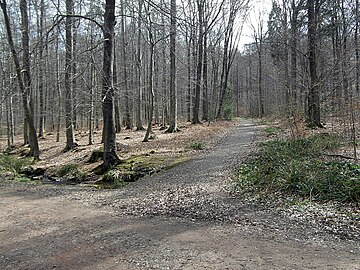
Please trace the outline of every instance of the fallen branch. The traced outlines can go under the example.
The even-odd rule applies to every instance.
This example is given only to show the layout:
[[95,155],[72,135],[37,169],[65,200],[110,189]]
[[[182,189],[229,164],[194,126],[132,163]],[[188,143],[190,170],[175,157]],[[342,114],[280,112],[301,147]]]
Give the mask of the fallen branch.
[[345,159],[354,160],[355,158],[347,156],[340,154],[323,154],[326,156],[332,157],[336,157]]

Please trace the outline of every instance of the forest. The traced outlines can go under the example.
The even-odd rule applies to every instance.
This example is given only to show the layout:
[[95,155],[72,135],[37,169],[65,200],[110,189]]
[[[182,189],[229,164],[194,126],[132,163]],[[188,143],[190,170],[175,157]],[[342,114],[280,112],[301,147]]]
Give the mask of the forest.
[[[352,157],[357,160],[357,139],[360,60],[359,47],[359,1],[292,0],[273,1],[269,13],[257,3],[248,0],[236,1],[144,1],[107,1],[97,4],[92,1],[21,1],[1,2],[1,73],[0,134],[8,141],[3,150],[10,151],[15,148],[15,137],[22,136],[24,145],[29,145],[29,154],[36,160],[41,159],[39,141],[45,139],[47,134],[56,134],[56,142],[63,140],[63,152],[77,149],[76,133],[87,134],[87,145],[95,144],[94,134],[101,130],[103,172],[120,162],[117,150],[116,134],[124,130],[146,131],[142,141],[147,142],[155,137],[152,129],[156,127],[168,134],[179,131],[178,122],[187,122],[196,125],[245,116],[258,118],[271,117],[284,120],[293,138],[303,137],[307,128],[334,127],[336,133],[352,144]],[[241,44],[243,27],[252,40]]]
[[322,269],[358,269],[360,254],[360,165],[358,160],[360,91],[359,0],[104,0],[0,0],[0,269]]

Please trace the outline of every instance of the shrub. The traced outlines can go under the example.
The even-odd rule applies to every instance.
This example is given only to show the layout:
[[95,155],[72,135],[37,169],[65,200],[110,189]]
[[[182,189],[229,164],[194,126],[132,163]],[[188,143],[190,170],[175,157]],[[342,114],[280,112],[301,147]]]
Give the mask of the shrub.
[[238,187],[243,190],[251,192],[271,193],[280,192],[293,194],[319,201],[327,201],[331,200],[343,202],[360,202],[360,166],[351,162],[338,160],[327,162],[322,159],[322,155],[325,150],[333,150],[337,148],[341,145],[338,137],[331,136],[328,134],[320,134],[304,139],[300,139],[284,141],[277,140],[266,142],[261,144],[259,153],[252,159],[242,165],[237,172],[238,178]]
[[82,172],[78,167],[78,165],[73,163],[63,165],[59,170],[58,168],[57,175],[60,177],[65,177],[70,179],[73,181],[81,181],[85,180],[86,176],[86,173]]
[[204,143],[200,142],[193,142],[189,145],[189,149],[190,148],[194,150],[201,150],[205,149],[205,147]]
[[267,126],[264,130],[264,132],[268,134],[269,135],[275,135],[281,131],[281,128],[272,126],[268,127]]
[[21,169],[22,168],[28,166],[32,163],[32,159],[30,158],[20,158],[16,156],[5,154],[0,154],[0,172],[5,172],[20,173]]
[[68,175],[72,173],[73,173],[77,174],[75,173],[79,172],[78,165],[73,163],[63,165],[60,169],[58,169],[57,174],[60,178],[61,177]]
[[105,188],[119,188],[125,186],[125,183],[123,179],[123,176],[120,170],[115,169],[107,171],[104,175],[103,174],[102,181],[103,183]]

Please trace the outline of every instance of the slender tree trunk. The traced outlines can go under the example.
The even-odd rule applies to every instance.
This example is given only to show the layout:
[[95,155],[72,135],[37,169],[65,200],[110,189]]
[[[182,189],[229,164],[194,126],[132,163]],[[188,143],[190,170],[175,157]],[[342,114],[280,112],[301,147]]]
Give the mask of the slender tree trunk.
[[341,3],[342,26],[342,76],[343,94],[345,105],[347,105],[350,103],[349,100],[349,80],[348,75],[349,71],[349,67],[348,46],[348,38],[347,21],[345,12],[344,1],[342,0]]
[[92,145],[94,141],[93,137],[94,131],[94,94],[95,80],[96,82],[95,75],[95,64],[94,55],[91,55],[90,74],[90,80],[89,93],[90,97],[89,112],[89,119],[88,117],[89,124],[88,122],[89,129],[88,144],[91,145]]
[[14,128],[13,109],[13,98],[11,95],[8,97],[6,97],[6,101],[7,119],[7,141],[8,149],[10,149],[13,147],[14,143]]
[[176,77],[176,15],[176,0],[171,0],[171,16],[170,39],[170,125],[167,131],[169,133],[178,131],[177,122],[177,100]]
[[72,149],[76,147],[75,139],[74,135],[73,116],[73,82],[72,84],[74,74],[73,73],[74,69],[73,62],[74,61],[73,56],[74,43],[73,36],[73,19],[71,16],[73,12],[73,0],[66,0],[66,7],[67,15],[71,15],[66,17],[65,28],[66,28],[65,47],[65,83],[65,117],[66,139],[66,145],[64,150],[67,151]]
[[[130,108],[130,101],[129,99],[130,95],[128,87],[128,83],[127,64],[126,45],[125,34],[125,17],[123,16],[121,18],[121,41],[123,68],[123,78],[124,82],[125,98],[125,123],[126,129],[132,129],[133,125],[132,124]],[[121,15],[125,15],[124,4],[124,0],[121,0],[121,6],[120,4],[121,10]]]
[[188,81],[187,89],[187,94],[186,98],[187,104],[187,121],[190,122],[191,122],[191,110],[192,90],[191,88],[192,84],[192,68],[191,61],[192,57],[191,50],[191,46],[192,42],[191,37],[191,33],[190,35],[189,33],[190,37],[187,37],[187,83]]
[[292,15],[290,25],[291,23],[291,39],[290,43],[291,59],[291,70],[290,75],[291,73],[290,84],[290,93],[291,103],[296,104],[298,103],[297,78],[297,53],[298,41],[297,43],[298,37],[298,24],[297,20],[298,16],[298,8],[295,4],[295,0],[292,0]]
[[150,133],[152,132],[152,123],[154,104],[154,98],[153,81],[154,61],[154,48],[155,44],[153,39],[152,28],[152,23],[150,18],[149,33],[150,45],[149,66],[149,86],[148,86],[150,98],[149,107],[149,111],[148,124],[145,136],[143,140],[143,142],[148,142],[149,140]]
[[137,25],[138,29],[137,36],[137,48],[136,63],[137,83],[136,104],[136,130],[141,131],[139,130],[144,130],[144,128],[142,122],[142,72],[141,68],[142,64],[141,40],[141,34],[142,36],[141,29],[142,25],[141,21],[143,2],[143,0],[138,0],[138,13],[139,11]]
[[204,2],[203,0],[199,0],[197,1],[198,9],[199,25],[198,42],[197,47],[198,45],[197,58],[196,76],[195,91],[195,97],[193,111],[193,117],[192,122],[193,124],[197,124],[201,123],[199,113],[200,115],[200,104],[201,88],[201,84],[203,60],[203,50],[204,22]]
[[262,46],[263,47],[262,41],[262,37],[259,42],[258,55],[258,85],[259,103],[259,112],[258,116],[261,117],[263,117],[265,112],[264,110],[264,106],[263,87],[263,58]]
[[104,154],[103,159],[104,161],[103,166],[103,170],[106,170],[120,161],[116,153],[116,137],[113,113],[113,97],[114,93],[113,82],[113,43],[114,37],[115,15],[115,0],[106,0],[103,31],[104,31],[104,50],[102,82],[103,118],[104,127],[103,130],[104,133],[103,138]]
[[[79,19],[72,19],[72,47],[71,54],[72,52],[71,60],[72,58],[71,65],[71,81],[70,79],[71,87],[71,101],[72,115],[72,119],[73,133],[78,127],[77,123],[78,117],[78,107],[77,80],[77,63],[75,58],[76,54],[75,53],[75,49],[77,45],[77,41],[78,33],[77,29],[76,24]],[[70,0],[73,2],[72,5],[72,9],[71,14],[74,14],[74,0]]]
[[359,37],[360,25],[359,0],[356,0],[355,14],[356,14],[355,36],[355,45],[356,65],[356,92],[358,96],[360,93],[360,46]]
[[316,36],[317,27],[316,24],[316,20],[315,5],[314,0],[307,0],[308,14],[308,51],[309,51],[308,55],[310,75],[310,86],[308,98],[308,117],[309,125],[312,126],[322,127],[320,119],[320,106],[319,85],[319,81],[317,73],[317,63],[316,52],[317,48],[316,41],[317,43]]
[[45,125],[45,103],[44,82],[44,66],[45,61],[43,59],[44,45],[44,38],[43,34],[44,28],[44,22],[46,14],[45,11],[45,7],[44,0],[40,0],[40,23],[39,36],[40,40],[39,45],[39,87],[39,108],[40,112],[39,125],[39,136],[40,138],[44,138]]
[[160,75],[159,59],[159,55],[155,55],[154,58],[154,100],[154,116],[155,124],[157,124],[157,126],[160,122],[159,103],[159,93],[160,85],[159,81],[161,76]]
[[[121,125],[119,101],[119,97],[118,80],[117,68],[116,53],[114,53],[113,68],[113,75],[114,95],[114,99],[115,119],[115,131],[116,133],[120,133],[121,129]],[[114,52],[116,47],[115,44],[115,40],[114,42]]]
[[59,70],[60,66],[59,51],[59,45],[60,39],[59,41],[60,32],[60,28],[58,25],[57,30],[56,43],[55,47],[56,57],[56,88],[58,96],[58,113],[57,117],[56,136],[56,142],[58,142],[60,141],[61,121],[61,117],[62,99],[62,95],[60,78],[60,74]]
[[[204,44],[203,63],[203,107],[203,111],[202,120],[204,121],[208,121],[209,117],[209,107],[208,88],[208,65],[207,60],[208,62],[207,51],[207,36],[205,33],[204,38]],[[206,28],[206,22],[205,24],[205,30]]]
[[286,105],[290,114],[292,114],[293,108],[292,109],[291,98],[290,85],[291,85],[289,73],[289,44],[288,39],[289,41],[288,26],[288,18],[287,5],[286,0],[283,0],[283,12],[284,12],[282,21],[283,35],[284,50],[283,54],[284,68],[284,86],[286,95],[285,100],[286,98]]

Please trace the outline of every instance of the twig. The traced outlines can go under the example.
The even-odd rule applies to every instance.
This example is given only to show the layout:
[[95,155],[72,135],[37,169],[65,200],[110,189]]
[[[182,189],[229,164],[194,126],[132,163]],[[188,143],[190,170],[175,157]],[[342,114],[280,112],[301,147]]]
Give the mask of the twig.
[[333,157],[337,157],[346,159],[353,160],[356,158],[352,157],[351,157],[339,154],[323,154],[326,156]]

